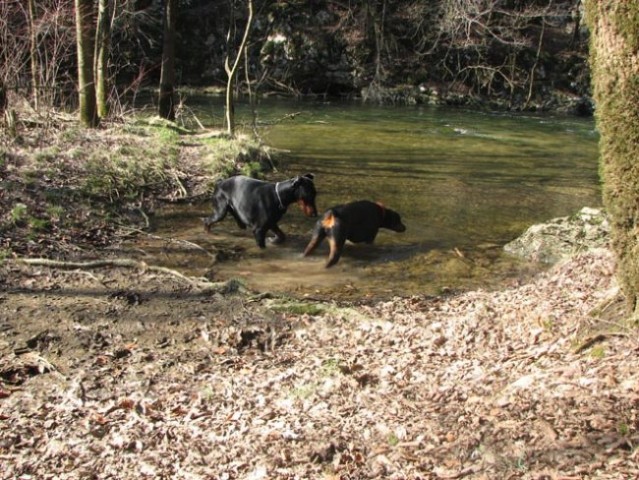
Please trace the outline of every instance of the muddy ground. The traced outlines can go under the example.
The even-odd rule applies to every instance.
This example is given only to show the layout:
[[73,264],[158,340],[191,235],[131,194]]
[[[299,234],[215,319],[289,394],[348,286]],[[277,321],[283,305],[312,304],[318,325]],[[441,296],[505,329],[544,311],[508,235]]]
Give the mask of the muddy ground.
[[[634,328],[625,325],[612,257],[606,249],[593,250],[560,263],[525,284],[511,284],[496,292],[474,291],[441,297],[414,296],[363,303],[320,302],[246,291],[240,285],[185,278],[175,273],[134,262],[114,262],[103,245],[87,240],[68,248],[60,231],[39,246],[37,236],[23,250],[15,249],[0,265],[0,478],[326,479],[615,479],[639,477],[639,342]],[[83,263],[24,262],[38,255]],[[21,237],[5,232],[2,245],[17,245]],[[96,238],[117,242],[113,235],[100,230]],[[12,200],[5,190],[1,199],[6,207]]]

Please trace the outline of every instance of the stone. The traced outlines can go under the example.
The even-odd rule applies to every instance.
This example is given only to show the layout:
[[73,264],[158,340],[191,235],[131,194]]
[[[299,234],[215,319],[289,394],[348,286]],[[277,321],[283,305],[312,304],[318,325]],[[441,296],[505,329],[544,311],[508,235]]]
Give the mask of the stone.
[[569,256],[596,248],[605,248],[609,247],[610,226],[605,213],[600,209],[584,207],[576,214],[571,216],[555,218],[546,223],[533,225],[522,235],[504,246],[506,252],[529,260],[547,263],[555,263]]

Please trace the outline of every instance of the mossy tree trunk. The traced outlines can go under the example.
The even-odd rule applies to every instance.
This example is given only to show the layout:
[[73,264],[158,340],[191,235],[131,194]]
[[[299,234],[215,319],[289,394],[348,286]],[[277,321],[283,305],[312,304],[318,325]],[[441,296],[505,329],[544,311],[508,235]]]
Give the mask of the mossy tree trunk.
[[85,127],[93,128],[97,126],[99,121],[97,113],[94,74],[94,64],[93,64],[95,44],[95,20],[93,4],[93,0],[75,0],[78,68],[79,111],[80,121]]
[[586,16],[591,32],[590,56],[597,125],[600,135],[600,173],[603,186],[603,200],[611,222],[613,248],[617,257],[617,276],[626,298],[629,311],[635,319],[639,317],[638,297],[639,293],[639,3],[622,0],[585,0]]
[[175,36],[176,24],[177,0],[165,0],[164,25],[162,59],[159,98],[159,116],[172,121],[175,120]]

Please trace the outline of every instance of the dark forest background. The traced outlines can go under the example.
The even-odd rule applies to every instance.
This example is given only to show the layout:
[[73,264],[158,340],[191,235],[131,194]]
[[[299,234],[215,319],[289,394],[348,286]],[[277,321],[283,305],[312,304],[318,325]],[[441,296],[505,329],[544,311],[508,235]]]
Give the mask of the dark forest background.
[[[371,102],[412,104],[417,102],[462,104],[521,110],[564,110],[579,114],[591,114],[587,31],[582,20],[582,6],[579,0],[553,1],[463,0],[355,1],[255,1],[247,55],[241,65],[236,88],[242,93],[248,86],[264,95],[276,93],[299,96],[356,97]],[[28,94],[33,88],[31,52],[37,52],[37,86],[41,103],[57,107],[72,107],[76,101],[77,69],[73,0],[40,0],[31,13],[25,0],[7,0],[0,5],[1,78],[7,91]],[[223,88],[226,82],[225,56],[234,55],[243,33],[249,7],[243,0],[178,0],[175,50],[177,87]],[[159,0],[115,0],[113,6],[109,70],[111,103],[125,105],[135,93],[158,86],[161,65],[164,3]]]

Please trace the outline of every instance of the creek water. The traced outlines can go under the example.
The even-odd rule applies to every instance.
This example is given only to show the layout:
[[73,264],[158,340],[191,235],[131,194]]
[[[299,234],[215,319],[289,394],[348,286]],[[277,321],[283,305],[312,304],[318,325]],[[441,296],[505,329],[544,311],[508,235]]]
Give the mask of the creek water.
[[[160,212],[156,232],[161,236],[183,239],[211,250],[220,248],[233,254],[216,262],[198,249],[163,248],[163,263],[191,274],[206,275],[217,279],[240,278],[252,289],[345,299],[435,293],[471,288],[491,288],[523,277],[541,268],[504,254],[501,248],[532,224],[560,216],[571,215],[584,206],[600,206],[597,158],[597,135],[592,119],[538,115],[487,113],[440,107],[385,107],[346,103],[270,101],[259,104],[260,133],[281,162],[269,177],[274,181],[309,172],[316,174],[317,206],[320,213],[330,206],[359,199],[376,200],[400,213],[407,229],[403,234],[382,230],[373,245],[348,245],[339,263],[331,269],[324,269],[328,248],[325,242],[311,257],[301,258],[315,220],[304,217],[294,204],[279,224],[289,237],[286,243],[258,250],[249,231],[239,230],[230,216],[206,234],[199,218],[210,215],[211,205]],[[205,123],[219,123],[221,108],[217,99],[200,99],[196,113]],[[248,110],[240,105],[237,118],[249,122]],[[206,114],[218,113],[218,119]]]

